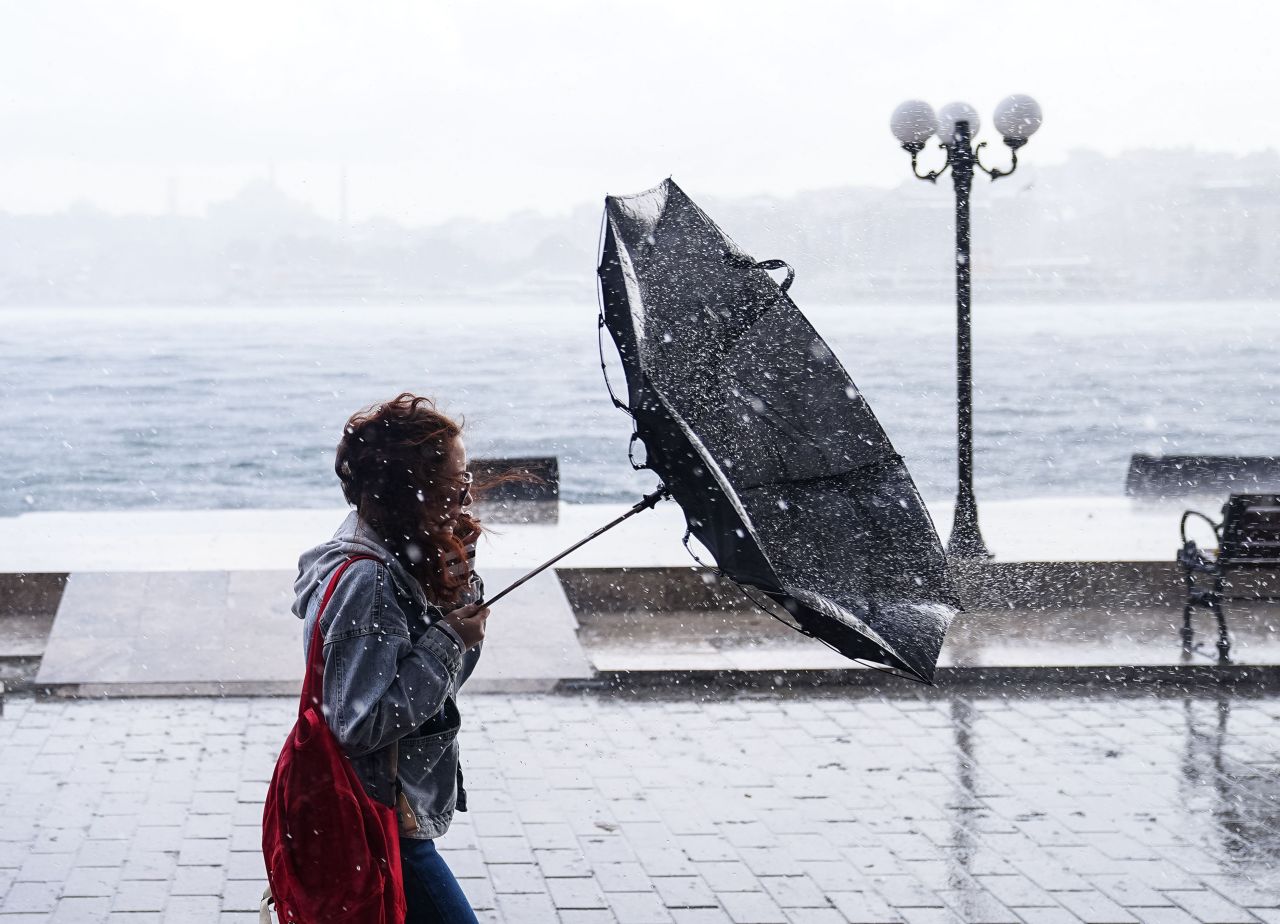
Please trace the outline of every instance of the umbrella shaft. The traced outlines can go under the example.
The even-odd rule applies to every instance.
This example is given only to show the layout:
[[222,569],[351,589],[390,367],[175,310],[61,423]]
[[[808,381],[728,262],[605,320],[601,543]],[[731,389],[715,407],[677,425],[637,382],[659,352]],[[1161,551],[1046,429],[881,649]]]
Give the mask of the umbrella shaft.
[[569,554],[640,511],[653,508],[661,500],[670,494],[666,486],[660,486],[657,490],[645,496],[628,511],[540,565],[520,578],[487,601],[480,601],[479,606],[490,606],[512,591]]

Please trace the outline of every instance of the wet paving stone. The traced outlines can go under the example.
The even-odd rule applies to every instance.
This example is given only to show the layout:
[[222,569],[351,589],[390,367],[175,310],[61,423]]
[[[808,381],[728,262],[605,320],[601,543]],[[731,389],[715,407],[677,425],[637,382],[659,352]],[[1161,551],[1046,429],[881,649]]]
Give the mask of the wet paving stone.
[[[1053,693],[919,695],[890,687],[880,692],[618,696],[467,696],[462,741],[472,808],[439,843],[485,922],[782,922],[786,924],[1280,924],[1280,696],[1263,694]],[[264,881],[257,828],[268,779],[295,706],[284,699],[58,701],[11,698],[0,721],[0,923],[163,919],[252,923]]]

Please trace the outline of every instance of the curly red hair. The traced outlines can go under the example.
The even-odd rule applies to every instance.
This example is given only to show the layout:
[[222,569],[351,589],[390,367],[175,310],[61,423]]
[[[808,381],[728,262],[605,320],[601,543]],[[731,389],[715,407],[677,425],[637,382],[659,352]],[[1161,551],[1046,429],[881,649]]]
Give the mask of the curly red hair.
[[[359,410],[347,421],[336,451],[335,469],[347,500],[438,604],[454,603],[472,579],[464,539],[474,539],[483,529],[479,520],[465,509],[457,518],[457,527],[448,533],[433,528],[451,493],[460,490],[444,467],[453,443],[462,433],[462,425],[439,411],[432,399],[406,392],[391,400]],[[462,569],[444,567],[450,561],[461,561]]]

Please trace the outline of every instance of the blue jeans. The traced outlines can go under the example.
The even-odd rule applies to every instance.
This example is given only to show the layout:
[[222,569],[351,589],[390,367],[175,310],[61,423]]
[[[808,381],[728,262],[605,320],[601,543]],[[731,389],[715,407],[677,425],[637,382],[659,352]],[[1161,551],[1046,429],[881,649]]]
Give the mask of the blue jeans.
[[433,839],[400,838],[400,846],[407,910],[405,924],[478,924],[477,919],[457,880],[441,855],[437,852]]

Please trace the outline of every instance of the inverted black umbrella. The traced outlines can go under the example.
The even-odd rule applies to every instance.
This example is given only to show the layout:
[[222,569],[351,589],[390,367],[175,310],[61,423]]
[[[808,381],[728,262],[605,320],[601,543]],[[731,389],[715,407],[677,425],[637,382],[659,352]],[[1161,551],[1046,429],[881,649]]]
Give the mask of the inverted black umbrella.
[[722,571],[736,582],[758,588],[783,607],[801,630],[824,640],[845,655],[901,669],[923,680],[931,679],[946,629],[959,608],[936,532],[904,464],[839,361],[786,293],[793,275],[780,285],[766,271],[782,264],[755,261],[736,246],[670,179],[652,190],[632,196],[607,198],[601,269],[603,319],[617,347],[626,376],[630,410],[649,465],[684,510],[690,531],[710,551]]
[[[947,627],[959,608],[937,534],[906,468],[841,364],[786,293],[794,274],[779,261],[757,262],[738,248],[670,179],[652,190],[632,196],[607,198],[600,268],[602,324],[610,330],[625,372],[629,401],[613,401],[631,414],[649,467],[661,477],[664,486],[576,547],[668,494],[681,505],[690,532],[711,552],[722,575],[771,597],[799,631],[821,639],[849,658],[880,664],[930,682]],[[784,268],[789,272],[781,286],[765,270]]]

